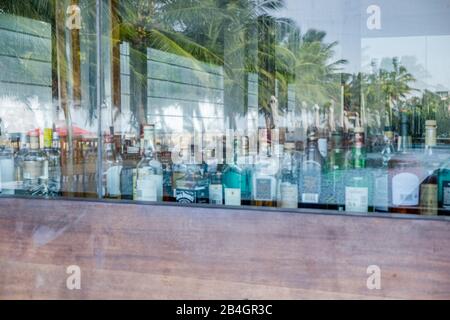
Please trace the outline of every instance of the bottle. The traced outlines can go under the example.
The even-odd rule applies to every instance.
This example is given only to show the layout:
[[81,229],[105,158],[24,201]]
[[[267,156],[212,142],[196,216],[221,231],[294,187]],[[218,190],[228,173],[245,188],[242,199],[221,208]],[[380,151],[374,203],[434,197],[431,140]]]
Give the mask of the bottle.
[[350,212],[357,212],[364,213],[369,211],[369,194],[370,182],[365,170],[366,164],[366,160],[364,132],[364,128],[360,127],[356,127],[354,131],[354,141],[352,149],[351,166],[347,173],[345,188],[345,211]]
[[47,157],[45,153],[40,150],[39,141],[40,140],[39,129],[31,131],[29,134],[30,140],[30,146],[28,152],[24,155],[23,162],[23,188],[26,193],[30,195],[42,195],[46,193],[47,189],[47,168],[46,170]]
[[137,140],[135,135],[130,134],[126,134],[122,136],[121,155],[123,162],[120,181],[121,182],[120,191],[121,195],[121,199],[129,200],[133,200],[133,192],[134,190],[136,169],[138,164],[141,159],[140,154],[140,150],[139,146],[136,142]]
[[61,196],[61,177],[62,175],[61,162],[60,141],[58,132],[51,129],[44,129],[44,151],[47,155],[48,163],[47,167],[48,169],[48,196]]
[[321,154],[324,160],[326,160],[328,156],[328,152],[330,137],[330,131],[331,133],[329,121],[328,114],[326,111],[324,114],[323,120],[319,128],[319,134],[318,145],[319,151]]
[[389,179],[388,168],[388,163],[395,153],[395,149],[393,143],[394,134],[390,126],[386,126],[384,130],[384,144],[381,151],[381,158],[382,162],[381,167],[375,170],[374,175],[374,190],[377,190],[374,194],[374,212],[383,212],[385,213],[389,211],[389,192],[388,183]]
[[346,167],[346,155],[343,144],[343,130],[335,130],[331,136],[331,142],[332,148],[328,158],[327,171],[324,181],[326,185],[322,188],[326,195],[324,196],[326,204],[332,208],[342,211],[344,208],[345,197],[344,193],[344,175]]
[[218,165],[215,170],[211,171],[209,175],[209,203],[211,204],[218,205],[222,205],[223,203],[223,184],[222,173],[220,169],[220,165]]
[[4,123],[0,117],[0,193],[5,194],[14,194],[14,159],[14,155],[13,150],[4,126]]
[[411,146],[411,137],[409,133],[409,119],[406,112],[401,112],[400,131],[400,135],[398,139],[398,145],[397,152],[388,162],[389,174],[390,212],[398,213],[418,214],[420,180],[422,176],[422,170],[420,161],[413,152]]
[[253,171],[254,157],[250,155],[250,145],[248,136],[242,136],[241,139],[241,152],[238,158],[238,166],[242,169],[241,184],[241,205],[251,205],[252,195],[252,175]]
[[295,143],[290,142],[286,142],[284,146],[284,154],[283,161],[281,167],[280,173],[279,194],[278,198],[279,200],[279,206],[282,208],[298,208],[298,164],[295,155]]
[[179,155],[179,161],[173,165],[173,175],[174,197],[178,203],[208,203],[208,180],[206,174],[204,162],[200,163],[196,158],[195,153],[195,145],[193,144],[187,145],[183,142]]
[[438,196],[439,208],[442,209],[444,215],[444,211],[446,211],[447,215],[450,210],[450,162],[448,162],[439,170],[438,183]]
[[103,189],[103,196],[106,198],[117,199],[121,199],[120,186],[120,179],[122,167],[122,159],[120,155],[116,150],[114,139],[114,128],[110,126],[110,134],[105,136],[104,156],[103,165]]
[[23,164],[24,156],[28,153],[29,149],[29,135],[25,133],[22,133],[20,137],[19,151],[15,153],[14,159],[15,173],[15,180],[19,182],[23,182]]
[[135,183],[135,195],[134,200],[143,201],[150,201],[154,202],[163,200],[163,171],[161,162],[157,159],[154,141],[155,143],[155,131],[153,125],[144,125],[144,137],[142,145],[144,149],[143,157],[137,165]]
[[277,207],[277,177],[279,170],[279,166],[278,157],[274,156],[272,152],[272,142],[270,136],[270,132],[263,129],[260,133],[260,149],[254,165],[254,171],[251,178],[252,180],[252,205],[256,206]]
[[424,157],[422,161],[427,172],[427,176],[420,186],[420,215],[438,215],[438,181],[439,163],[434,152],[434,148],[436,145],[436,120],[427,120],[425,124],[425,131],[426,135],[425,140],[425,148]]
[[238,138],[234,136],[233,151],[233,159],[232,163],[226,164],[223,173],[223,180],[224,200],[226,205],[241,206],[241,196],[242,174],[242,170],[239,166],[237,162],[238,158],[237,152],[238,148]]
[[301,173],[299,191],[301,193],[300,200],[303,204],[319,204],[321,191],[321,186],[322,172],[324,164],[324,161],[318,149],[318,143],[317,145],[318,135],[317,128],[312,126],[308,128],[307,135],[307,145],[305,149],[304,157],[301,166]]

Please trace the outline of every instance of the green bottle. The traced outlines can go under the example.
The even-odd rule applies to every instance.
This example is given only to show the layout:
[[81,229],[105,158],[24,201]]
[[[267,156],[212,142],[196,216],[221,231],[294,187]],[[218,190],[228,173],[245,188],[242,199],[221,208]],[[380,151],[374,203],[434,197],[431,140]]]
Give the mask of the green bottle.
[[343,134],[342,130],[337,130],[332,133],[331,138],[332,150],[329,155],[328,160],[327,169],[328,169],[324,180],[328,187],[323,189],[328,191],[326,199],[327,204],[333,206],[337,206],[337,210],[343,210],[344,202],[344,193],[343,191],[344,175],[346,167],[346,154],[343,145]]
[[236,137],[234,140],[234,151],[233,161],[231,164],[227,164],[223,172],[223,181],[224,201],[225,205],[240,206],[241,204],[241,196],[242,174],[242,169],[238,166],[237,161],[237,155],[238,141]]
[[345,210],[349,212],[358,212],[363,213],[368,212],[369,206],[369,191],[370,183],[365,171],[366,163],[366,156],[364,142],[364,129],[358,126],[355,130],[354,141],[351,160],[350,162],[352,166],[348,172],[345,185]]

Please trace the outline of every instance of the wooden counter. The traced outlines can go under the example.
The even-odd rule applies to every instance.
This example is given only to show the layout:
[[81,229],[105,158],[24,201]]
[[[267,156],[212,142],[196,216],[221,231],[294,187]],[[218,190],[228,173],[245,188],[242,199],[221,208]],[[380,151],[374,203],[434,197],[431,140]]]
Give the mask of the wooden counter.
[[[0,198],[0,298],[65,299],[155,298],[160,299],[250,299],[319,298],[323,299],[344,298],[450,298],[450,221],[382,217],[348,216],[302,212],[208,208],[60,200],[39,200]],[[66,267],[77,264],[81,269],[81,290],[69,290],[66,286]],[[369,265],[378,265],[381,269],[381,290],[369,290],[365,284],[369,275],[365,272]]]

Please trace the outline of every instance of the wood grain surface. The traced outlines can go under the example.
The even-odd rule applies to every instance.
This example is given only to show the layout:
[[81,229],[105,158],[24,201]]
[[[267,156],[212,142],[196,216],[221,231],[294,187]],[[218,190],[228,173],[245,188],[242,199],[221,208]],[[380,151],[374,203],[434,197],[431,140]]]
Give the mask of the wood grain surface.
[[[0,198],[0,299],[279,299],[450,299],[450,221],[336,215],[256,210],[186,207],[163,205],[148,205],[102,202]],[[81,267],[81,290],[70,290],[66,288],[67,268],[70,264]],[[369,275],[365,272],[370,264],[381,267],[381,290],[369,290],[365,284]]]

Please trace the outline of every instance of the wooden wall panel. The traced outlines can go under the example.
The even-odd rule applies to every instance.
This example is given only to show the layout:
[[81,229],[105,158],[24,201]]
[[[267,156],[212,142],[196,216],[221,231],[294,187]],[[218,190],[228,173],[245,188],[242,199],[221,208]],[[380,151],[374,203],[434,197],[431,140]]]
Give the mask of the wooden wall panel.
[[[1,198],[0,203],[0,299],[17,298],[46,299],[110,299],[115,298],[136,299],[140,298],[175,299],[272,299],[399,298],[450,299],[450,221],[337,215],[255,210],[236,210],[171,206],[59,200],[34,200]],[[66,285],[66,268],[70,265],[79,265],[82,273],[81,290],[67,290]],[[381,269],[381,290],[369,290],[366,286],[368,265],[378,265]]]

